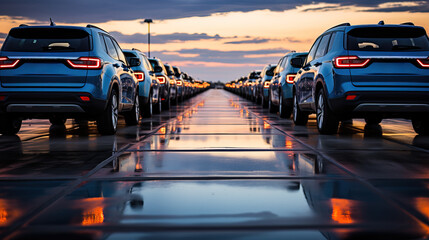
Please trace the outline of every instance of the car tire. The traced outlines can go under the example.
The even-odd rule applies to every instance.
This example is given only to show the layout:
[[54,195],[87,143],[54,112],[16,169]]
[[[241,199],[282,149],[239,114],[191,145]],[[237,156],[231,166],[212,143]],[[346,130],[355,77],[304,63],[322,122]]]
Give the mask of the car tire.
[[7,135],[16,135],[20,130],[22,124],[22,120],[18,118],[15,118],[7,116],[0,116],[0,134]]
[[261,102],[261,104],[263,108],[267,108],[268,107],[268,103],[265,97],[263,96],[265,95],[262,95]]
[[66,121],[66,119],[62,117],[53,116],[55,117],[50,117],[49,120],[52,125],[64,125]]
[[127,126],[131,126],[138,125],[140,118],[140,103],[138,95],[136,95],[133,107],[131,110],[132,111],[125,112],[124,115],[125,121]]
[[323,89],[318,92],[317,96],[316,109],[316,118],[317,126],[319,133],[324,134],[336,134],[338,130],[339,122],[339,120],[335,117],[333,113],[329,108]]
[[154,105],[153,112],[157,114],[160,114],[162,111],[162,101],[160,96],[158,93],[158,100],[156,104]]
[[285,103],[283,96],[283,94],[281,91],[280,97],[279,110],[279,114],[281,118],[290,118],[291,115],[293,110],[293,106],[291,106]]
[[277,109],[275,105],[273,104],[269,93],[268,106],[268,108],[270,113],[277,113]]
[[367,125],[368,124],[377,125],[381,123],[382,119],[381,117],[375,116],[369,116],[365,117],[365,121]]
[[307,112],[304,112],[300,110],[297,100],[296,94],[294,94],[293,99],[293,120],[296,126],[297,125],[306,125],[308,121],[309,115]]
[[169,93],[168,95],[168,99],[165,100],[162,104],[162,109],[169,110],[171,106],[171,98]]
[[97,128],[99,133],[103,135],[112,135],[116,133],[118,122],[119,107],[119,103],[117,94],[116,90],[111,91],[111,95],[107,105],[107,108],[105,110],[97,120]]
[[149,95],[148,103],[143,105],[141,105],[141,109],[140,111],[142,115],[142,117],[149,117],[149,118],[153,116],[153,103],[152,92],[150,92]]
[[426,136],[429,135],[429,116],[427,116],[423,117],[413,118],[412,121],[413,128],[416,133],[420,135]]

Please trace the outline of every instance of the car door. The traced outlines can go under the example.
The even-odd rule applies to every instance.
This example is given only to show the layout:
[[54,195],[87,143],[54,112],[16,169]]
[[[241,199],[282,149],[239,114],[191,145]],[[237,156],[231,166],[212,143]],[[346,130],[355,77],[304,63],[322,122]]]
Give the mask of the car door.
[[310,63],[310,70],[308,76],[308,87],[309,95],[308,93],[307,103],[309,103],[315,110],[315,102],[316,98],[315,94],[318,94],[315,92],[317,80],[322,76],[320,74],[319,76],[319,71],[323,65],[324,57],[327,51],[331,35],[331,33],[328,33],[322,36],[314,58]]
[[305,109],[309,109],[310,107],[308,103],[308,100],[311,94],[311,87],[309,87],[310,81],[307,79],[311,79],[312,74],[311,69],[311,63],[315,57],[316,51],[321,39],[321,37],[319,37],[315,42],[310,50],[308,55],[302,68],[297,74],[301,74],[301,77],[297,79],[296,86],[296,92],[299,104],[301,108]]
[[274,75],[271,81],[270,87],[271,91],[271,101],[277,105],[279,104],[279,91],[280,81],[281,75],[280,75],[283,70],[282,65],[283,67],[284,58],[285,57],[281,58],[275,70],[274,71]]
[[134,103],[135,95],[136,97],[137,82],[134,76],[133,75],[132,71],[129,67],[124,54],[123,53],[121,49],[117,43],[114,39],[109,37],[111,40],[113,45],[114,45],[116,52],[117,50],[119,64],[120,74],[119,73],[122,90],[121,99],[121,103],[125,105],[126,108],[131,108]]

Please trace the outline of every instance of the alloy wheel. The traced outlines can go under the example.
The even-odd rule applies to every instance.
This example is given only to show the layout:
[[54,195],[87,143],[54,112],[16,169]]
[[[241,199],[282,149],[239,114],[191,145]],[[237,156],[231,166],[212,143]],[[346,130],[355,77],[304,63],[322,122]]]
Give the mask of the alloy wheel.
[[323,95],[321,94],[319,94],[317,106],[316,113],[317,118],[317,122],[319,129],[323,128],[324,114],[324,102]]

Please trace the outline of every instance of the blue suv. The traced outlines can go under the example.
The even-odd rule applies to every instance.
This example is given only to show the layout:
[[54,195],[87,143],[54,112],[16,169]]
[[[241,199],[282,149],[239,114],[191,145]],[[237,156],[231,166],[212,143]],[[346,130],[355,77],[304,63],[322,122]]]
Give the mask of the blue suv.
[[[138,81],[138,91],[140,107],[140,112],[143,117],[152,117],[153,113],[161,113],[161,104],[160,106],[161,98],[159,95],[159,87],[160,85],[158,81],[155,77],[153,68],[145,54],[139,50],[134,48],[131,50],[123,50],[128,62],[133,65],[132,69]],[[153,109],[154,106],[159,108]]]
[[127,124],[134,125],[139,122],[139,106],[137,81],[119,45],[109,33],[92,25],[85,27],[59,26],[22,26],[11,29],[4,43],[0,52],[0,134],[16,134],[20,129],[22,120],[32,118],[49,118],[52,124],[64,124],[67,118],[73,118],[81,120],[96,120],[99,133],[104,134],[113,134],[117,131],[118,114],[123,112]]
[[414,130],[419,134],[428,135],[429,130],[429,42],[425,29],[409,23],[397,25],[385,25],[381,20],[380,24],[351,26],[347,23],[336,26],[328,30],[317,38],[295,80],[294,91],[294,107],[293,118],[295,123],[299,125],[307,124],[309,113],[316,113],[317,126],[320,133],[325,134],[332,134],[337,132],[339,122],[351,118],[364,118],[368,124],[379,124],[383,118],[399,117],[412,119]]
[[278,109],[280,117],[285,118],[289,118],[292,112],[293,108],[293,90],[292,92],[293,87],[294,79],[298,70],[302,67],[302,63],[307,56],[306,52],[299,53],[292,51],[280,59],[274,71],[273,76],[269,85],[268,104],[269,111],[272,113],[276,113]]

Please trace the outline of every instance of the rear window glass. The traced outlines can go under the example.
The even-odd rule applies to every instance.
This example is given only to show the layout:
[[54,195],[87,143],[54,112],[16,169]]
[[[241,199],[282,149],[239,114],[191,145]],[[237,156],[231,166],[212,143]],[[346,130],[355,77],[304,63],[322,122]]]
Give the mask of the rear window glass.
[[170,75],[175,75],[174,72],[174,71],[170,65],[166,64],[164,64],[166,71],[167,71],[167,75],[172,76]]
[[260,77],[260,72],[252,72],[250,73],[248,78],[251,79],[256,79]]
[[271,66],[273,67],[269,67],[266,71],[265,75],[269,76],[273,76],[274,75],[274,71],[276,67],[277,66]]
[[20,52],[81,52],[90,50],[89,34],[85,31],[77,29],[53,28],[21,28],[17,29],[12,29],[4,43],[2,49],[3,51]]
[[375,27],[371,28],[359,28],[351,30],[348,34],[347,46],[349,50],[372,51],[429,51],[429,41],[425,31],[421,28]]

